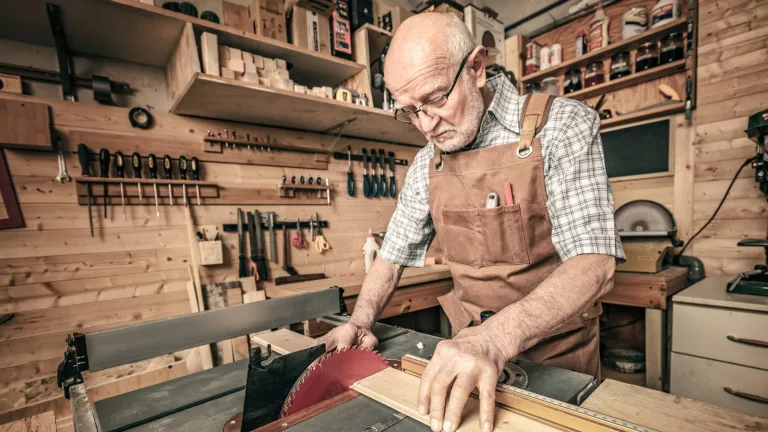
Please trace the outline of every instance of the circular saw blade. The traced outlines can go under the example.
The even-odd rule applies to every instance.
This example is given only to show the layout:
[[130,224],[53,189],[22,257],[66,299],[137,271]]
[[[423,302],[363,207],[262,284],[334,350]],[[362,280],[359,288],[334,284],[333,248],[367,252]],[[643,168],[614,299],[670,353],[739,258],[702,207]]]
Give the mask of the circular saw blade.
[[615,223],[616,227],[619,232],[668,232],[676,230],[674,219],[668,210],[660,204],[652,201],[644,200],[637,200],[622,205],[615,213]]
[[386,360],[379,354],[373,350],[360,347],[353,347],[326,354],[310,367],[296,383],[283,404],[282,416],[289,415],[327,399],[347,391],[353,383],[388,367]]

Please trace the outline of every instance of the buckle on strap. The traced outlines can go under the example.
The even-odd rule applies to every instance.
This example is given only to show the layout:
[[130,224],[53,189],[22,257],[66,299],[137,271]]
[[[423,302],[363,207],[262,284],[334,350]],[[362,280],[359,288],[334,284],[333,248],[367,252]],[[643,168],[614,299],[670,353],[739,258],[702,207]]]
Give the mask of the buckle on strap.
[[442,150],[437,147],[437,146],[433,144],[433,148],[435,153],[435,158],[439,159],[434,163],[434,167],[436,171],[440,171],[443,169],[444,163],[444,162],[442,158]]

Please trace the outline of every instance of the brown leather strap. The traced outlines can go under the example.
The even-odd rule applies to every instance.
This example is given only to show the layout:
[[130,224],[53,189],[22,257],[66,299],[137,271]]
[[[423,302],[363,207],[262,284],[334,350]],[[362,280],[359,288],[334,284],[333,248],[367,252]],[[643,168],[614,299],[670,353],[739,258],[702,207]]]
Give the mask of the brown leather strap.
[[523,106],[520,119],[521,129],[521,135],[517,151],[519,156],[521,154],[529,155],[533,138],[542,130],[548,119],[554,98],[552,95],[540,93],[532,93],[526,100]]

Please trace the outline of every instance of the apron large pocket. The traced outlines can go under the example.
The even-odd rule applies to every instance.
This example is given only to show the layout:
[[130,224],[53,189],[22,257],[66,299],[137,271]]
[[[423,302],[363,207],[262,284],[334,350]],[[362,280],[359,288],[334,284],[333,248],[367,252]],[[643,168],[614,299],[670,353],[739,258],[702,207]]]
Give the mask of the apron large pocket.
[[485,246],[485,253],[486,265],[499,265],[510,264],[521,265],[530,263],[524,232],[520,204],[504,206],[479,210]]
[[441,244],[449,262],[453,262],[477,267],[483,265],[484,248],[483,235],[479,224],[478,209],[442,209],[443,226],[442,230],[439,234],[441,239]]

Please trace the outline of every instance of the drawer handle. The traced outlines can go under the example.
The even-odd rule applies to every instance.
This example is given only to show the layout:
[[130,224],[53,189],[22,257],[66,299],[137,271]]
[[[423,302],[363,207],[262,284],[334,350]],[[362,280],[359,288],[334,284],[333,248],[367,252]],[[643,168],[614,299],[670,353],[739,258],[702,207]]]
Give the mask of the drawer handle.
[[736,337],[731,335],[727,335],[727,339],[734,342],[750,345],[764,347],[768,348],[768,342],[752,339],[745,339]]
[[723,387],[724,391],[732,395],[743,398],[749,400],[762,403],[768,404],[768,398],[766,398],[759,396],[747,393],[740,392],[729,387]]

